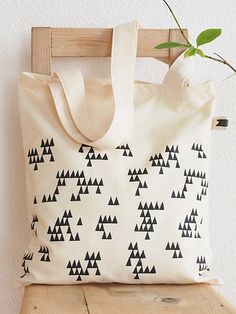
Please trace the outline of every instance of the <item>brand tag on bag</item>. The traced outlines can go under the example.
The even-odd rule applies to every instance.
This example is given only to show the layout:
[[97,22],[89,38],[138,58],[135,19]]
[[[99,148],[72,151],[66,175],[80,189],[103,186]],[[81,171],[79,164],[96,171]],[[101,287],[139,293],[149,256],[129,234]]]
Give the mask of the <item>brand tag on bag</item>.
[[214,117],[213,120],[212,124],[212,128],[216,130],[226,130],[228,127],[228,121],[229,121],[227,117],[223,116],[217,116],[219,117]]

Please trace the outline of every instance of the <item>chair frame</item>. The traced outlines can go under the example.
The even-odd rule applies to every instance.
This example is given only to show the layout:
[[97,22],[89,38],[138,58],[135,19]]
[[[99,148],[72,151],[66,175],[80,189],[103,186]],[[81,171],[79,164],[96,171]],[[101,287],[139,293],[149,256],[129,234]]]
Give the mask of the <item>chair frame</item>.
[[[61,28],[39,27],[33,27],[31,37],[31,71],[37,73],[51,75],[52,71],[52,57],[107,57],[111,56],[112,35],[114,29],[110,28]],[[174,41],[182,43],[186,43],[179,29],[138,29],[138,38],[137,57],[154,57],[169,65],[186,49],[182,47],[171,49],[153,49],[158,44],[169,41]],[[183,31],[186,37],[188,37],[188,32],[185,28]]]

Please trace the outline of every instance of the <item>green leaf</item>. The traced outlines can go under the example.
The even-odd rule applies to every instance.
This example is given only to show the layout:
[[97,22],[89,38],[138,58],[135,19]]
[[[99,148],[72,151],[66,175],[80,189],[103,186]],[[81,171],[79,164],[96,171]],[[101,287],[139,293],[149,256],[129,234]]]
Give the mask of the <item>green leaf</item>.
[[154,47],[154,48],[159,49],[171,48],[180,47],[189,47],[189,45],[188,44],[184,44],[175,42],[167,42],[160,44]]
[[197,48],[196,51],[196,53],[202,57],[203,59],[205,56],[204,52],[200,49]]
[[185,51],[184,56],[186,58],[192,56],[194,56],[196,52],[196,48],[192,46],[190,48]]
[[221,29],[206,29],[198,35],[197,40],[196,39],[197,46],[203,45],[210,42],[214,40],[219,36],[221,35]]

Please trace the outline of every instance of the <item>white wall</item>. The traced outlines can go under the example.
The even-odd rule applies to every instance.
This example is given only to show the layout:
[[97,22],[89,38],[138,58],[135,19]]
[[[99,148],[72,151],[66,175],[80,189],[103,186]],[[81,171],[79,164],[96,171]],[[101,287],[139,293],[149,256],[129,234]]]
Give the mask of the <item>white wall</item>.
[[[26,221],[25,196],[23,167],[23,156],[19,128],[19,120],[17,112],[16,87],[17,78],[21,72],[30,70],[30,31],[32,26],[73,27],[112,27],[117,24],[137,19],[146,27],[153,28],[175,28],[174,22],[161,0],[47,0],[6,0],[0,4],[0,98],[1,110],[0,114],[1,160],[0,182],[1,186],[0,245],[0,312],[6,314],[18,313],[22,291],[12,288],[12,282],[20,268],[22,254],[27,238],[28,225]],[[199,60],[199,67],[198,80],[204,80],[209,79],[216,80],[218,95],[217,114],[227,114],[230,118],[230,128],[225,132],[213,132],[211,179],[211,209],[210,213],[211,221],[211,234],[214,257],[214,269],[225,282],[225,286],[220,289],[228,299],[236,304],[235,292],[236,288],[236,230],[235,226],[236,216],[236,195],[235,191],[236,183],[236,121],[234,108],[236,101],[236,77],[223,82],[220,81],[232,73],[226,66],[205,60]],[[236,40],[236,0],[187,0],[169,0],[184,27],[189,28],[191,38],[195,38],[199,31],[211,27],[220,27],[224,30],[222,37],[206,49],[210,52],[218,51],[236,67],[236,52],[235,48]],[[86,75],[109,75],[109,59],[86,59],[80,60],[56,60],[54,68],[70,67],[77,64]],[[137,61],[137,79],[141,79],[159,82],[167,70],[167,66],[153,59],[146,59]]]

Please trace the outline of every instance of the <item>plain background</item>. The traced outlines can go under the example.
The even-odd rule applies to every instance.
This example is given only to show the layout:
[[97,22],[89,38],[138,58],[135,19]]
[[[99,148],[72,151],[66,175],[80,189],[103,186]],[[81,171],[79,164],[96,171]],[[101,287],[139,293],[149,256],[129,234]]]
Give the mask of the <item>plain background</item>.
[[[22,294],[22,290],[13,288],[13,282],[20,270],[22,256],[29,232],[29,224],[26,217],[23,155],[17,104],[17,80],[22,71],[30,71],[30,32],[32,26],[71,27],[110,27],[136,19],[146,28],[175,28],[176,26],[168,10],[161,0],[53,0],[5,0],[0,3],[0,101],[1,105],[0,120],[0,129],[1,144],[0,148],[1,162],[0,182],[1,200],[0,233],[0,312],[6,314],[18,313]],[[236,288],[236,230],[235,226],[236,216],[236,121],[235,114],[236,92],[236,76],[223,82],[222,80],[233,72],[224,65],[199,58],[195,60],[198,65],[197,81],[208,80],[215,80],[218,95],[216,115],[227,115],[230,120],[230,128],[226,131],[212,131],[212,157],[210,187],[210,219],[211,240],[214,256],[213,270],[223,279],[225,286],[218,288],[230,301],[236,304],[235,292]],[[191,39],[195,39],[198,33],[204,29],[216,27],[222,28],[224,34],[216,41],[205,48],[210,55],[215,51],[221,54],[236,67],[236,17],[236,0],[230,0],[187,0],[169,0],[170,4],[176,13],[183,27],[189,29]],[[85,76],[109,76],[110,58],[54,60],[54,69],[70,68],[74,66],[80,67]],[[157,60],[149,58],[145,60],[137,60],[136,78],[156,82],[161,82],[168,67]]]

